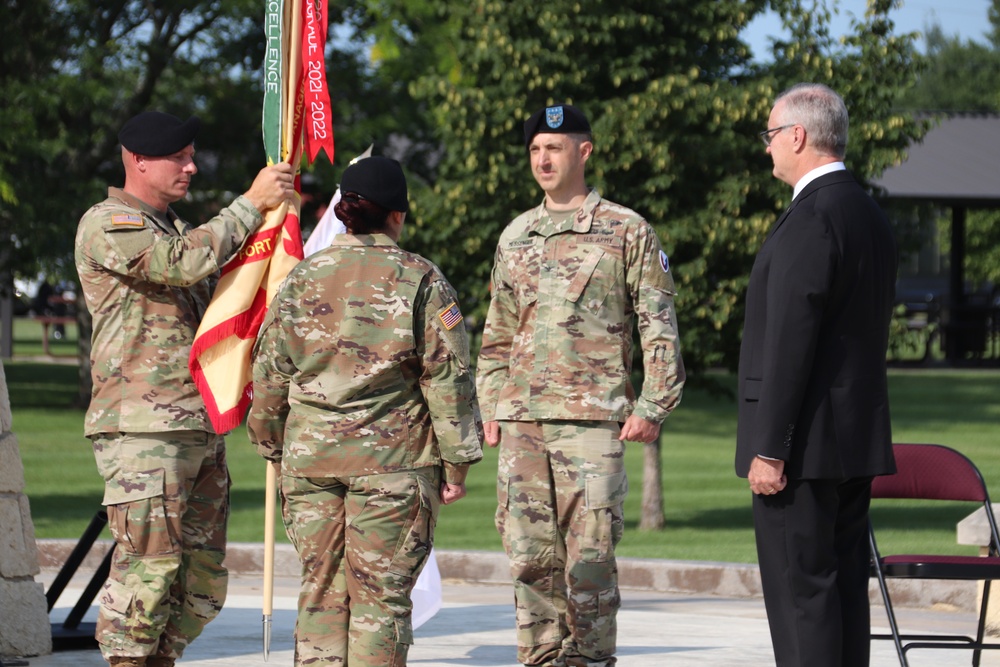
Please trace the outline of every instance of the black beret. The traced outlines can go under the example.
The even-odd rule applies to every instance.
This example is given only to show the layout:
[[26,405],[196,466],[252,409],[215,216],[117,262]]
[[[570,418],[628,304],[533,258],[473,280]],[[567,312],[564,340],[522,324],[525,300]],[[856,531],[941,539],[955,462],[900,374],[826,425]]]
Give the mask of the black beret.
[[591,134],[590,124],[584,114],[577,107],[567,104],[559,104],[554,106],[547,107],[535,112],[524,124],[525,145],[529,147],[534,136],[539,133],[554,133],[563,134],[578,133]]
[[399,162],[393,159],[381,156],[373,156],[361,159],[346,168],[341,177],[340,186],[342,194],[353,192],[391,211],[407,212],[409,208],[407,197],[407,187],[405,177]]
[[152,157],[172,155],[192,144],[200,126],[199,117],[192,116],[183,122],[173,115],[156,111],[145,111],[131,118],[125,123],[118,134],[120,144],[132,153]]

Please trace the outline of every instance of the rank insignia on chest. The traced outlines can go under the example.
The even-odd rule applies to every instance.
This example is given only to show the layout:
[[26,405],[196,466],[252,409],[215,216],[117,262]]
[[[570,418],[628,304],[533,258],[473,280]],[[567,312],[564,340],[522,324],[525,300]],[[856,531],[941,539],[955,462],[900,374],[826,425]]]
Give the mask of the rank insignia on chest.
[[113,225],[136,226],[140,227],[145,226],[141,216],[133,214],[115,214],[111,216],[111,221]]
[[669,271],[669,262],[667,254],[661,250],[659,254],[660,263],[661,267],[665,273]]
[[453,329],[458,323],[462,321],[463,317],[456,302],[452,302],[449,306],[439,313],[439,317],[447,330]]

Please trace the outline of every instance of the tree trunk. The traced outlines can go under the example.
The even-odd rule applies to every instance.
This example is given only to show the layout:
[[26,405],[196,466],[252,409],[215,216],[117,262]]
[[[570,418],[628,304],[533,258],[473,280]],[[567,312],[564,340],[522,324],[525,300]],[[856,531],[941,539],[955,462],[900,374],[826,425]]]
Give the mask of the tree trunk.
[[641,515],[639,528],[643,530],[659,530],[665,527],[665,520],[663,508],[662,469],[659,437],[655,442],[644,445],[643,453],[644,455],[642,497]]
[[0,330],[0,358],[11,359],[13,355],[13,350],[14,286],[14,276],[10,269],[10,246],[6,246],[9,236],[3,233],[0,238],[5,238],[5,247],[0,253]]

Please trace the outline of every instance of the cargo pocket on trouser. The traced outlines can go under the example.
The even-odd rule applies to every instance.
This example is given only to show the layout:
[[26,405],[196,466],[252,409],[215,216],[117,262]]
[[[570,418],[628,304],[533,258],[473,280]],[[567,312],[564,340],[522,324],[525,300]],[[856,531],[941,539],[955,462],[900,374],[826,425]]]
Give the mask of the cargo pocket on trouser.
[[170,589],[176,577],[180,562],[180,542],[167,519],[163,495],[165,490],[165,475],[162,468],[144,471],[121,471],[106,482],[104,503],[107,507],[108,524],[115,541],[115,554],[108,582],[101,596],[101,610],[98,632],[103,645],[121,651],[123,655],[147,654],[155,649],[168,619],[166,600],[171,596]]
[[172,535],[167,519],[163,496],[165,483],[163,468],[145,471],[124,471],[107,481],[103,503],[107,508],[110,529],[117,545],[125,553],[135,556],[150,556],[170,554],[176,552],[179,541]]
[[628,491],[628,484],[625,472],[622,471],[609,475],[585,479],[585,509],[586,515],[580,549],[580,560],[584,562],[602,562],[613,558],[614,548],[622,537],[624,524],[623,517],[623,504]]
[[350,594],[351,621],[348,665],[393,667],[405,665],[409,645],[413,643],[410,594],[430,551],[439,500],[441,472],[439,467],[427,467],[405,472],[367,476],[364,507],[357,514],[349,508],[346,547],[346,555],[349,562],[348,583]]
[[628,491],[627,478],[623,470],[609,475],[587,479],[585,490],[585,516],[583,533],[578,555],[569,554],[566,576],[568,590],[567,601],[567,623],[573,640],[571,653],[585,657],[593,663],[615,655],[617,630],[616,615],[620,605],[617,567],[614,557],[614,547],[620,541],[623,531],[623,503]]
[[[508,502],[509,496],[509,476],[500,474],[497,480],[497,508],[495,512],[494,523],[499,534],[506,549],[507,545],[507,536],[506,523],[509,516]],[[508,555],[511,551],[507,549]]]
[[388,568],[389,572],[399,575],[411,577],[415,581],[427,558],[433,544],[433,534],[440,498],[440,468],[424,468],[413,471],[413,479],[415,483],[417,496],[401,532],[397,547]]
[[130,618],[134,597],[134,593],[118,582],[110,579],[105,582],[98,597],[99,611],[95,636],[105,656],[114,651],[120,651],[124,649],[130,623]]
[[[417,495],[388,568],[387,585],[395,584],[404,589],[409,607],[412,590],[432,548],[434,529],[439,501],[440,471],[436,468],[413,470],[413,479],[417,488]],[[407,647],[413,643],[411,613],[403,615],[390,594],[386,600],[396,613],[395,624],[396,644],[399,664],[404,664]],[[387,665],[396,665],[391,660]]]

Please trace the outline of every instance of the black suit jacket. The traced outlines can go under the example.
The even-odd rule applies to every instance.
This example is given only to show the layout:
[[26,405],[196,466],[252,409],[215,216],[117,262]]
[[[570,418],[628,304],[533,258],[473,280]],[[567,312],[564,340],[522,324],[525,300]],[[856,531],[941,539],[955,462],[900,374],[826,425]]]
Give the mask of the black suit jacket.
[[897,251],[888,220],[880,208],[847,171],[836,171],[810,182],[776,223],[757,256],[749,280],[739,371],[736,472],[746,478],[753,457],[761,455],[786,461],[785,471],[790,479],[846,479],[894,472],[885,360],[897,269]]

